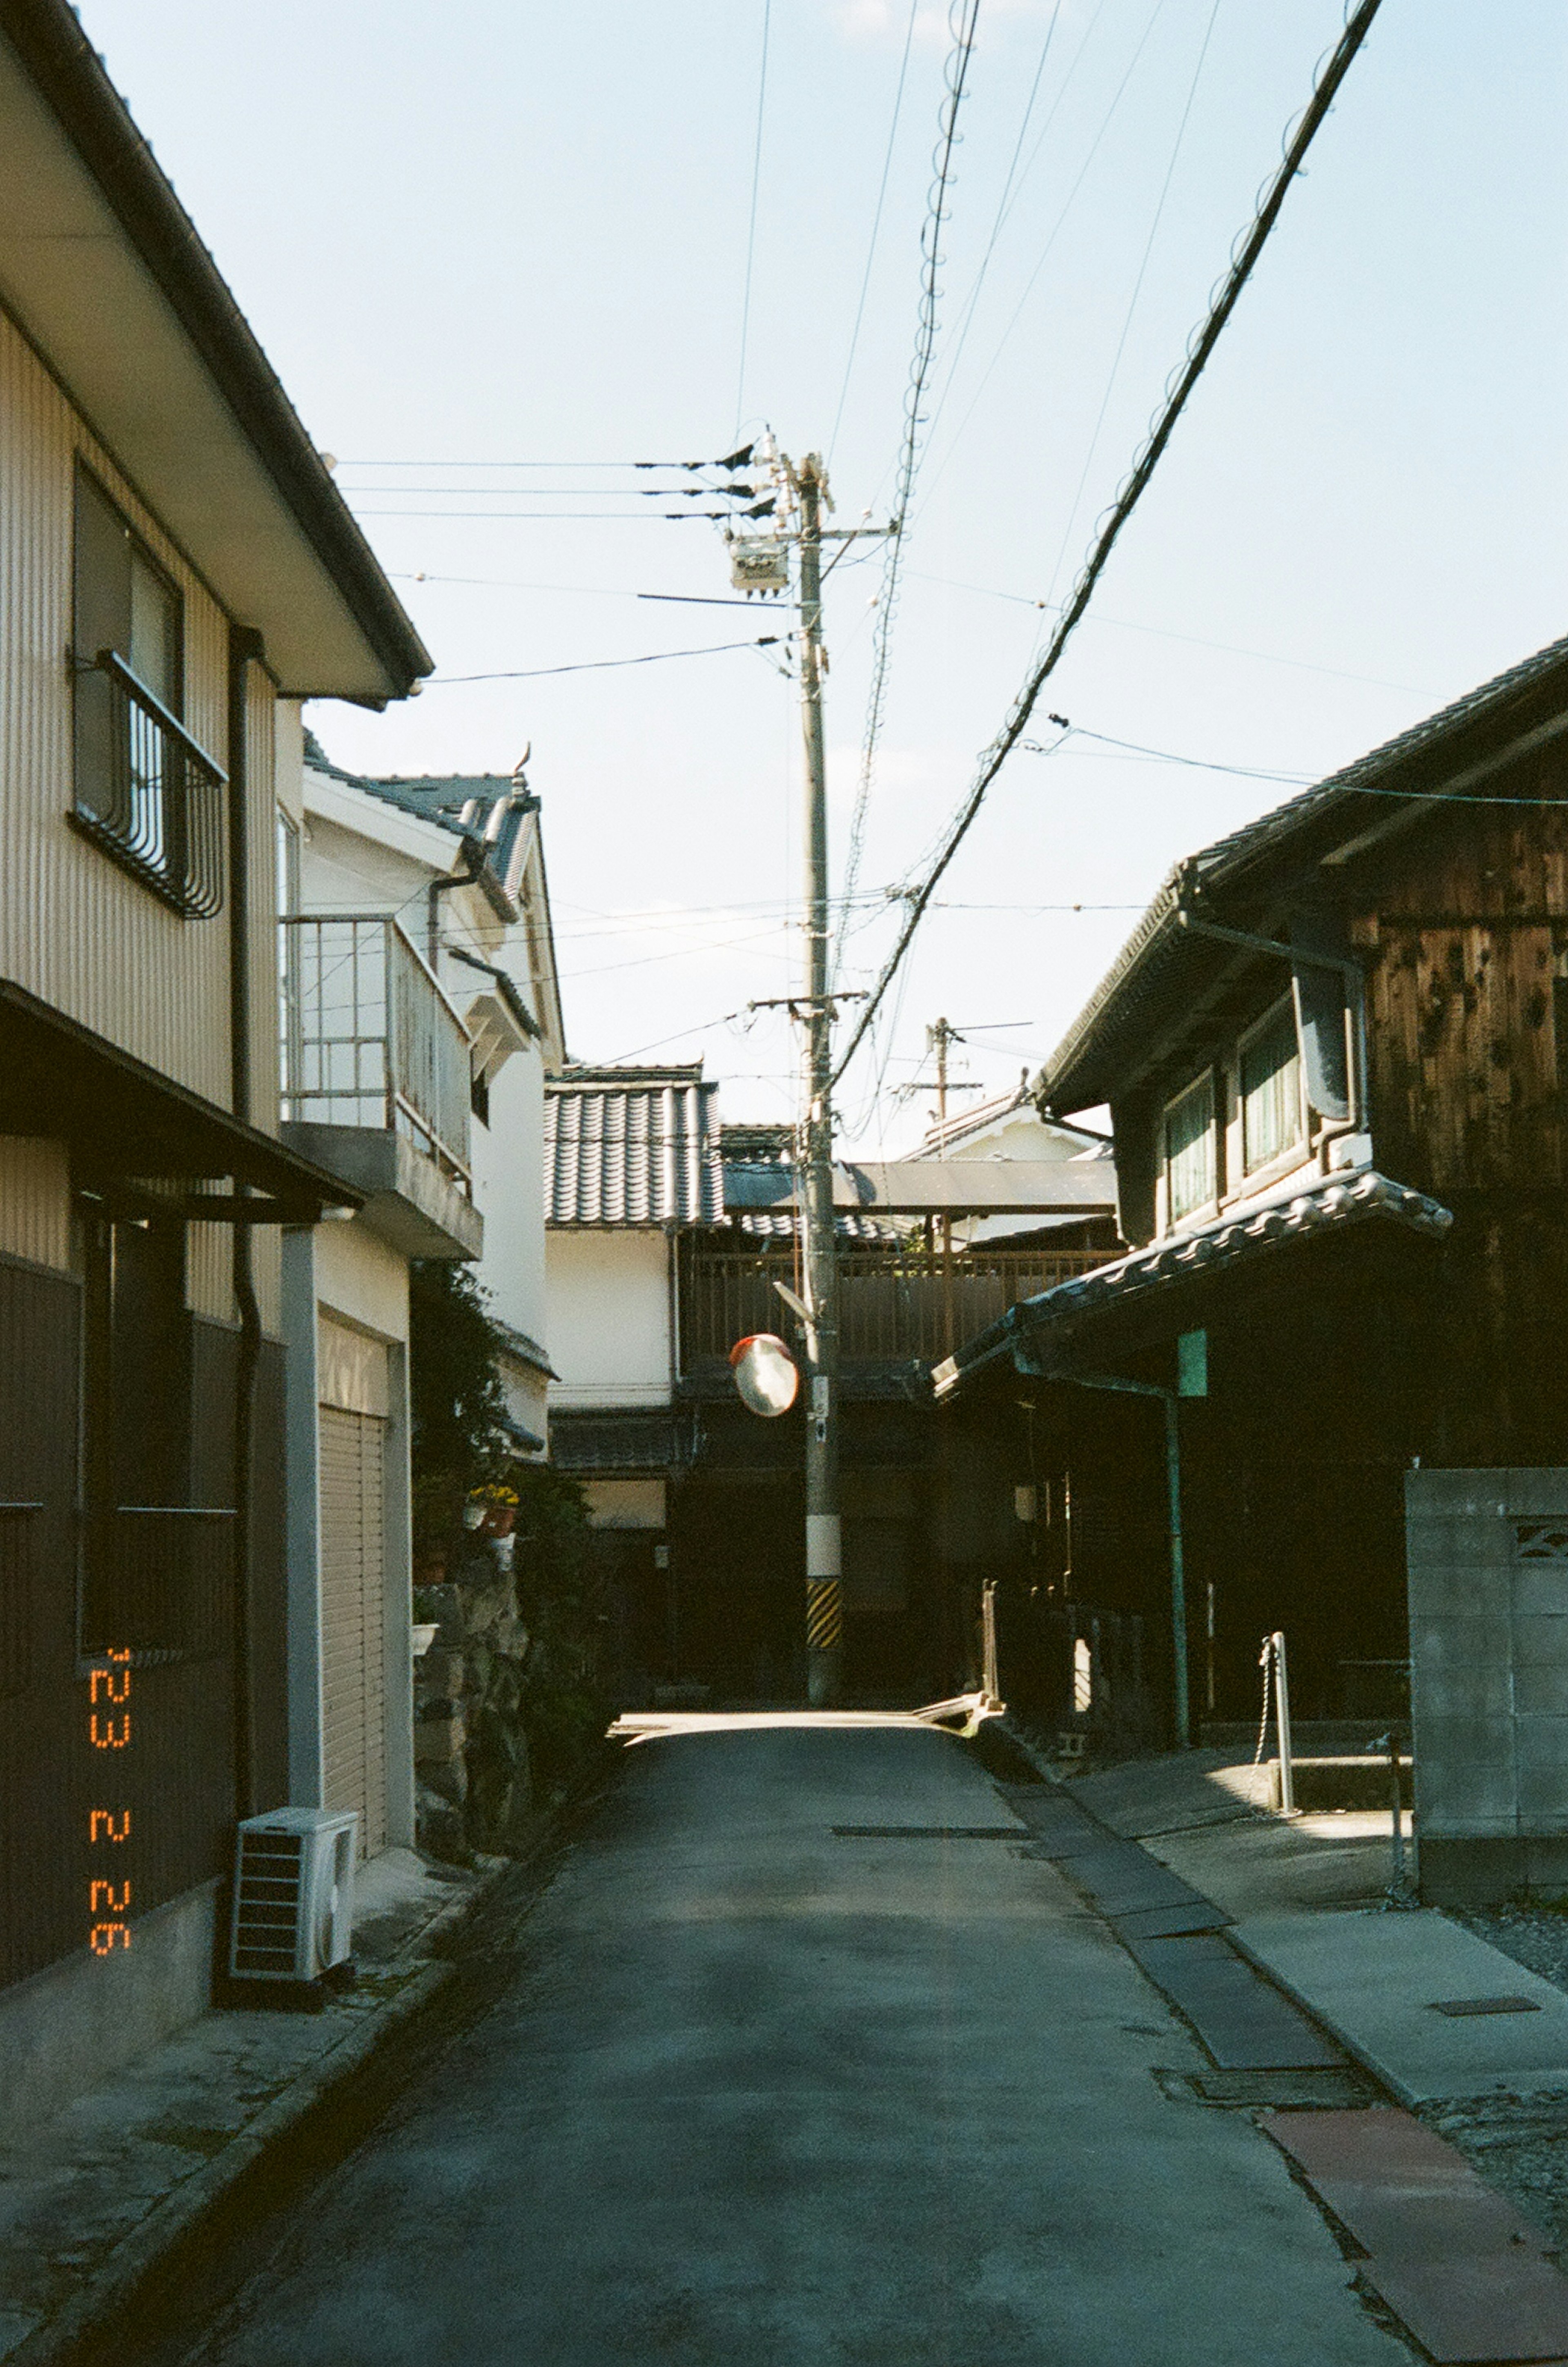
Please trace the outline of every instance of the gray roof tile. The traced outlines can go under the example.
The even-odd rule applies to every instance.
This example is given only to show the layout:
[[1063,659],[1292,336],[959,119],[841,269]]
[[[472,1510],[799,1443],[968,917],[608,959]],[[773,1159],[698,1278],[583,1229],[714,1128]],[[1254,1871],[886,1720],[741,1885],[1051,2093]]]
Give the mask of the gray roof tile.
[[716,1223],[724,1212],[716,1119],[716,1085],[703,1080],[700,1066],[614,1069],[570,1068],[547,1082],[545,1161],[547,1222],[558,1226],[648,1228]]

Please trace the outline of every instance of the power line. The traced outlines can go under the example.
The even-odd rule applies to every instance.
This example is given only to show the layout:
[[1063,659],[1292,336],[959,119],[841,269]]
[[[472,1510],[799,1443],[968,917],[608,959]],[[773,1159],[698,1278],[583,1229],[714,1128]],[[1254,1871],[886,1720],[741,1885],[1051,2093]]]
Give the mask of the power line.
[[608,511],[587,513],[546,513],[514,510],[486,510],[411,509],[380,510],[359,509],[354,514],[358,517],[423,519],[434,518],[496,522],[688,522],[693,519],[722,522],[736,515],[742,516],[760,513],[713,511],[694,511],[686,513],[626,513]]
[[893,109],[867,255],[838,405],[827,449],[830,460],[843,414],[869,289],[896,140],[919,0],[911,1]]
[[1052,572],[1050,589],[1053,593],[1098,448],[1132,326],[1186,134],[1222,0],[1213,0],[1146,242],[1139,266],[1077,487],[1068,511],[1061,548]]
[[441,458],[408,459],[367,459],[334,460],[333,468],[428,468],[441,470],[558,470],[588,472],[597,470],[693,472],[706,470],[728,470],[748,465],[751,457],[750,446],[742,451],[708,459],[658,461],[643,459],[585,460],[486,459]]
[[[954,379],[999,235],[1012,209],[1018,165],[1045,72],[1061,12],[1062,0],[1055,1],[987,244],[961,316],[953,351],[946,366],[944,385],[930,424],[933,436]],[[1062,100],[1105,2],[1101,0],[1062,86],[1029,163],[1031,168]]]
[[771,18],[771,0],[763,0],[761,49],[752,176],[738,372],[735,431],[739,436],[743,413],[743,402],[762,143]]
[[[858,875],[877,749],[884,718],[893,620],[897,606],[901,553],[919,450],[920,411],[935,345],[942,237],[951,181],[958,119],[973,51],[979,0],[952,0],[949,17],[953,44],[944,70],[944,93],[920,246],[922,262],[916,341],[905,401],[905,419],[893,513],[893,531],[886,538],[860,771],[851,822],[842,888],[843,900],[852,897]],[[841,923],[835,936],[834,960],[841,959],[843,931]]]
[[1152,427],[1152,431],[1114,503],[1037,666],[1027,680],[998,737],[983,757],[976,780],[950,825],[936,861],[914,896],[892,954],[856,1019],[851,1039],[834,1071],[835,1083],[856,1049],[902,960],[935,889],[978,812],[990,785],[1021,737],[1039,695],[1089,602],[1123,527],[1137,505],[1276,222],[1291,186],[1382,1],[1360,0],[1336,46],[1253,220]]
[[[1029,300],[1113,120],[1167,1],[1154,0],[1154,6],[1131,59],[1063,204],[966,412],[951,437],[947,450],[928,487],[922,515],[942,480]],[[1097,11],[1044,127],[1025,172],[1027,177],[1098,20]],[[933,433],[953,389],[951,371],[932,422]]]
[[615,669],[755,648],[760,649],[775,646],[783,637],[775,635],[748,640],[604,661],[586,662],[553,667],[472,674],[464,677],[438,676],[428,679],[422,686],[426,689],[484,682],[531,679],[589,671]]
[[[1260,662],[1424,697],[1429,695],[1420,686],[1359,674],[1213,640],[1129,619],[1116,618],[1100,610],[1086,621],[1244,657]],[[910,569],[908,573],[918,580],[1058,614],[1055,604],[1034,597]]]

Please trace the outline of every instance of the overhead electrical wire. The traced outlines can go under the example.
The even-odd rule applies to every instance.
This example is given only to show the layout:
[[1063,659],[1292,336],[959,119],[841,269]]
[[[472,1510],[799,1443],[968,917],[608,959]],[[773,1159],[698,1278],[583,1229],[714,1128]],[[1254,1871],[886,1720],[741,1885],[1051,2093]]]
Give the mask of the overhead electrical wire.
[[771,19],[771,0],[763,0],[761,47],[748,236],[738,368],[735,432],[739,434],[742,417],[763,132]]
[[589,472],[599,469],[691,472],[709,469],[732,470],[749,465],[753,448],[750,445],[719,459],[660,461],[643,459],[585,460],[488,459],[439,458],[336,459],[333,464],[333,470],[339,468],[426,468],[441,470],[566,470]]
[[1045,605],[1049,606],[1077,518],[1078,507],[1091,471],[1181,151],[1184,143],[1222,0],[1213,0],[1185,103],[1134,285],[1079,480],[1068,510],[1061,545],[1052,573]]
[[[944,87],[925,219],[920,236],[921,271],[916,341],[905,398],[905,413],[890,532],[884,540],[882,582],[878,594],[870,683],[859,773],[849,834],[840,897],[846,901],[853,896],[862,855],[873,778],[885,710],[893,622],[897,608],[901,555],[920,447],[921,412],[937,334],[941,243],[952,180],[960,112],[974,48],[979,0],[950,0],[949,23],[952,44],[944,68]],[[842,957],[843,927],[840,921],[832,946],[834,965]]]
[[[1062,0],[1055,0],[985,250],[961,314],[952,351],[946,361],[943,387],[929,424],[933,436],[960,363],[999,235],[1012,210],[1023,176],[1018,175],[1019,162],[1033,115],[1061,13]],[[1100,0],[1069,69],[1030,160],[1032,166],[1044,136],[1060,107],[1076,69],[1106,3]]]
[[[1137,621],[1111,617],[1101,610],[1085,621],[1152,636],[1265,663],[1422,697],[1430,695],[1421,686],[1360,674],[1213,640]],[[915,579],[1043,610],[1052,609],[1054,604],[1027,595],[910,569],[907,572]]]
[[989,787],[1023,734],[1035,703],[1088,606],[1122,528],[1137,505],[1278,220],[1288,191],[1382,2],[1359,0],[1325,66],[1277,171],[1273,176],[1166,397],[1133,469],[1117,494],[1041,659],[1032,671],[1000,730],[981,760],[976,778],[946,830],[938,855],[910,901],[895,946],[856,1020],[847,1046],[836,1063],[832,1082],[841,1077],[897,972],[937,886],[980,810]]
[[726,523],[734,518],[754,518],[771,515],[776,504],[771,500],[739,511],[696,510],[682,513],[595,511],[592,513],[543,513],[515,510],[358,509],[355,517],[424,519],[436,518],[489,522],[690,522],[694,520]]
[[484,682],[534,679],[575,673],[628,667],[756,648],[761,649],[777,645],[782,637],[775,635],[722,644],[610,660],[588,662],[549,667],[470,674],[467,676],[435,676],[427,679],[421,687],[426,689]]
[[[1099,128],[1054,222],[1023,289],[964,415],[949,439],[947,449],[926,488],[922,515],[942,480],[1024,311],[1115,117],[1168,0],[1155,0],[1151,14]],[[951,372],[931,422],[932,435],[953,389]],[[1035,154],[1048,133],[1056,110],[1054,107],[1037,143]],[[1025,176],[1035,160],[1032,154]],[[1078,56],[1088,42],[1087,33]]]
[[919,0],[911,0],[886,152],[866,259],[837,409],[828,444],[828,456],[830,461],[843,414],[869,290],[901,109]]

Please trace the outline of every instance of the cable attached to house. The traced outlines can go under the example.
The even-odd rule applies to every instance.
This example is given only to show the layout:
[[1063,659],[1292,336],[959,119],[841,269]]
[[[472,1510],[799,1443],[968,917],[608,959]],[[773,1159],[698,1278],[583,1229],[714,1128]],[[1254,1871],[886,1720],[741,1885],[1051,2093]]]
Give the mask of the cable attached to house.
[[896,944],[858,1017],[830,1081],[836,1084],[865,1036],[893,979],[898,970],[939,883],[980,810],[988,788],[1024,733],[1038,697],[1087,608],[1122,530],[1138,504],[1279,218],[1284,199],[1382,2],[1360,0],[1315,84],[1315,88],[1220,286],[1157,413],[1140,454],[1111,508],[1041,659],[1019,694],[999,733],[981,759],[976,777],[945,832],[938,855],[920,887],[914,891]]

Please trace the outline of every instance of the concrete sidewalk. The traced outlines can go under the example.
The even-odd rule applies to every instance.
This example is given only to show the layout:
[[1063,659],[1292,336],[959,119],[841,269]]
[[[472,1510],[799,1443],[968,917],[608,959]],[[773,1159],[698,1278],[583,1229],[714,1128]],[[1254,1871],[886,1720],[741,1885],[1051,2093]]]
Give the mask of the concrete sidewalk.
[[1266,1795],[1267,1769],[1228,1763],[1224,1753],[1196,1751],[1133,1763],[1070,1782],[1068,1795],[1210,1899],[1232,1920],[1232,1941],[1393,2093],[1411,2105],[1472,2098],[1568,2093],[1568,1995],[1435,1908],[1389,1911],[1384,1901],[1393,1864],[1389,1811],[1323,1813],[1286,1820],[1257,1805]]
[[361,1976],[355,1990],[333,1998],[321,2012],[215,2010],[40,2126],[29,2140],[0,2149],[0,2359],[9,2367],[46,2367],[130,2294],[153,2265],[216,2208],[231,2190],[446,1984],[454,1967],[441,1954],[511,1861],[483,1860],[474,1872],[434,1868],[410,1852],[390,1850],[359,1872],[354,1942]]

